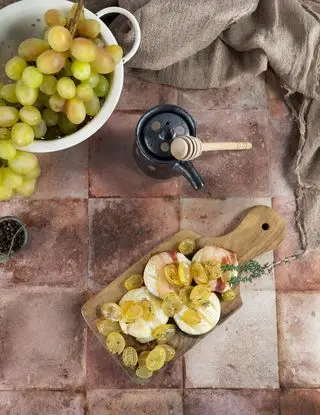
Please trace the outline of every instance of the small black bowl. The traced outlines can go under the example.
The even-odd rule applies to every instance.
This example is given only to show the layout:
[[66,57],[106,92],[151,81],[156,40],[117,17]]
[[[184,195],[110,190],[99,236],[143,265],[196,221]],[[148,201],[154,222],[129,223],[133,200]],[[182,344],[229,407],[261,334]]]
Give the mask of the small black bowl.
[[[0,252],[0,262],[4,262],[8,260],[9,257],[19,252],[25,248],[28,242],[28,232],[26,227],[24,223],[19,219],[15,217],[11,216],[0,217],[0,232],[1,230],[1,225],[3,222],[7,222],[17,224],[22,228],[21,232],[23,232],[23,240],[22,244],[15,249],[12,249],[9,255],[7,254],[10,252]],[[17,230],[18,231],[19,227]]]

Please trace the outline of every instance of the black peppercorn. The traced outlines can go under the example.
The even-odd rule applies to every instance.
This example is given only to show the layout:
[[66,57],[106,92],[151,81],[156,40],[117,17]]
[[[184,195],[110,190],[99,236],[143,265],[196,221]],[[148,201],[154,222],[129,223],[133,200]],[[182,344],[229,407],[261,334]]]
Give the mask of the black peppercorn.
[[14,219],[7,219],[0,222],[0,254],[8,255],[11,246],[11,252],[17,252],[21,248],[24,243],[25,239],[24,229],[20,223]]

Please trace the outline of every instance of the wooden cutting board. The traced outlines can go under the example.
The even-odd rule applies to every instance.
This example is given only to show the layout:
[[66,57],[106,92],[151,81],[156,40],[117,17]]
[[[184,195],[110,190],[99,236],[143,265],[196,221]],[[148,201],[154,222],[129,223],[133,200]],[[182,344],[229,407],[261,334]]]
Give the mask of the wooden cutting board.
[[[124,281],[131,275],[136,273],[143,274],[145,266],[152,255],[163,251],[175,249],[182,240],[189,238],[195,240],[198,249],[208,245],[215,245],[229,250],[236,253],[240,264],[278,247],[284,236],[285,228],[283,220],[273,209],[265,206],[257,206],[248,210],[245,217],[233,231],[223,236],[217,237],[206,237],[188,230],[183,230],[176,233],[134,264],[106,287],[87,301],[82,308],[82,314],[88,324],[105,348],[105,339],[96,329],[95,321],[99,316],[100,306],[105,302],[118,302],[127,291],[124,287]],[[199,336],[190,336],[177,329],[177,335],[167,343],[174,347],[176,351],[176,358],[180,357],[200,340],[209,333]],[[232,301],[221,301],[221,316],[218,324],[220,324],[232,315],[242,304],[240,286],[235,287],[238,296]],[[146,380],[139,379],[135,375],[135,371],[124,366],[119,356],[112,355],[134,382],[144,384],[154,377]],[[126,339],[127,345],[133,345],[138,351],[151,350],[152,344],[142,345],[129,336]],[[211,341],[214,342],[214,334]]]

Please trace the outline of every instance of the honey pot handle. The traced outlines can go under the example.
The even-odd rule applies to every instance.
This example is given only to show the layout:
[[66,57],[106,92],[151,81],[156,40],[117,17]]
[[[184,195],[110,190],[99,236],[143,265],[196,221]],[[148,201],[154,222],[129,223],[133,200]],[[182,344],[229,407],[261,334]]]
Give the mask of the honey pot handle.
[[127,10],[120,7],[107,7],[97,12],[96,15],[100,18],[108,14],[116,13],[119,14],[123,15],[128,18],[128,19],[132,24],[135,34],[135,38],[134,43],[130,51],[124,56],[122,60],[123,64],[127,63],[136,53],[139,47],[141,40],[141,32],[139,24],[134,15]]

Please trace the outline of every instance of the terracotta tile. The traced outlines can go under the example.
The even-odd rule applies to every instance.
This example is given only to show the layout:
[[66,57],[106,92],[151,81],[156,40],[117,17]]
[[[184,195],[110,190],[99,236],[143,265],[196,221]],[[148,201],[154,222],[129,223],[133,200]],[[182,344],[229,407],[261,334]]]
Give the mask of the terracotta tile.
[[28,226],[30,241],[26,249],[15,256],[11,257],[10,261],[6,264],[5,271],[0,283],[1,287],[21,285],[52,285],[85,287],[87,272],[87,257],[88,253],[87,238],[88,227],[87,208],[87,200],[48,200],[44,201],[26,200],[13,200],[9,202],[2,202],[0,209],[0,216],[13,215],[18,217]]
[[265,197],[270,196],[270,181],[269,172],[270,168],[267,129],[267,112],[263,110],[249,111],[239,111],[220,110],[200,112],[193,114],[197,123],[197,136],[205,141],[251,141],[254,149],[246,151],[222,151],[203,154],[194,164],[205,183],[205,187],[196,193],[185,179],[181,177],[181,194],[196,197],[210,196],[215,198],[238,197]]
[[294,172],[295,164],[295,157],[297,150],[299,134],[296,123],[292,119],[282,120],[269,119],[269,127],[271,162],[271,190],[273,196],[292,196],[296,185],[296,180]]
[[20,392],[10,391],[6,392],[2,391],[0,393],[0,413],[3,415],[39,415],[43,414],[50,415],[85,415],[85,400],[83,395],[71,392],[35,391],[18,391]]
[[108,353],[91,331],[88,331],[87,364],[87,387],[91,389],[101,388],[114,389],[125,389],[134,388],[138,389],[143,388],[183,388],[182,379],[183,374],[182,359],[179,359],[162,371],[155,375],[153,379],[145,386],[147,387],[141,386],[141,387],[131,380],[114,359]]
[[231,415],[279,415],[279,392],[275,390],[221,390],[199,389],[194,389],[190,390],[186,390],[184,396],[184,415],[194,415],[195,413],[199,413],[203,415],[220,415],[224,414]]
[[223,109],[257,109],[266,108],[267,104],[265,84],[265,76],[260,76],[258,77],[251,77],[242,82],[236,83],[224,88],[201,90],[186,90],[180,89],[178,96],[178,105],[189,111],[195,111]]
[[282,387],[289,388],[300,387],[304,388],[313,387],[320,387],[320,379],[319,375],[320,371],[320,292],[296,293],[278,293],[277,297],[277,301],[279,349],[279,368],[280,382]]
[[179,201],[170,199],[90,199],[89,204],[91,251],[89,258],[89,287],[97,289],[103,287],[124,271],[133,263],[151,250],[160,242],[179,230]]
[[70,387],[79,388],[83,386],[85,374],[84,360],[85,356],[84,343],[84,322],[81,316],[80,310],[84,300],[84,295],[72,289],[63,289],[59,288],[43,289],[36,288],[20,290],[0,290],[1,301],[0,312],[0,342],[1,346],[0,369],[0,390],[20,389],[44,388],[59,389]]
[[[276,281],[277,289],[283,291],[320,290],[319,268],[320,266],[320,250],[314,250],[294,261],[289,264],[282,264],[275,269]],[[296,206],[295,202],[293,198],[286,197],[273,199],[273,206],[281,215],[285,219],[287,230],[285,240],[275,252],[275,258],[277,261],[300,251],[299,235],[296,226],[295,216]]]
[[66,150],[52,153],[40,154],[38,157],[42,170],[41,175],[37,182],[36,191],[32,197],[34,199],[75,198],[84,198],[88,197],[88,145],[85,141],[84,143]]
[[[216,236],[223,235],[235,229],[245,215],[247,209],[257,205],[262,205],[271,206],[271,198],[255,198],[257,199],[243,198],[211,199],[189,198],[181,198],[181,229],[189,229],[199,233],[205,236]],[[273,272],[268,276],[265,276],[254,282],[247,285],[254,289],[274,289],[274,277]],[[256,258],[262,264],[273,261],[273,254],[271,251]]]
[[282,391],[280,398],[281,412],[282,415],[320,415],[320,389],[295,389],[293,390],[286,390]]
[[183,415],[182,392],[178,390],[132,390],[128,391],[118,390],[105,390],[101,389],[97,390],[88,391],[87,396],[89,411],[90,415],[126,415],[130,413],[138,415],[151,415],[155,414],[162,415]]
[[178,179],[166,181],[160,181],[150,177],[141,172],[137,167],[133,157],[133,149],[135,138],[135,127],[142,113],[125,113],[117,112],[109,119],[107,124],[94,136],[90,140],[90,159],[89,163],[90,185],[90,192],[92,197],[149,197],[174,196],[178,194]]
[[159,104],[177,104],[177,100],[178,92],[176,88],[164,85],[154,84],[140,79],[125,73],[124,84],[119,102],[117,106],[117,110],[147,110]]
[[241,292],[244,305],[232,317],[218,327],[185,355],[186,363],[186,388],[278,388],[277,334],[275,304],[275,293],[271,291],[257,291],[242,287]]

